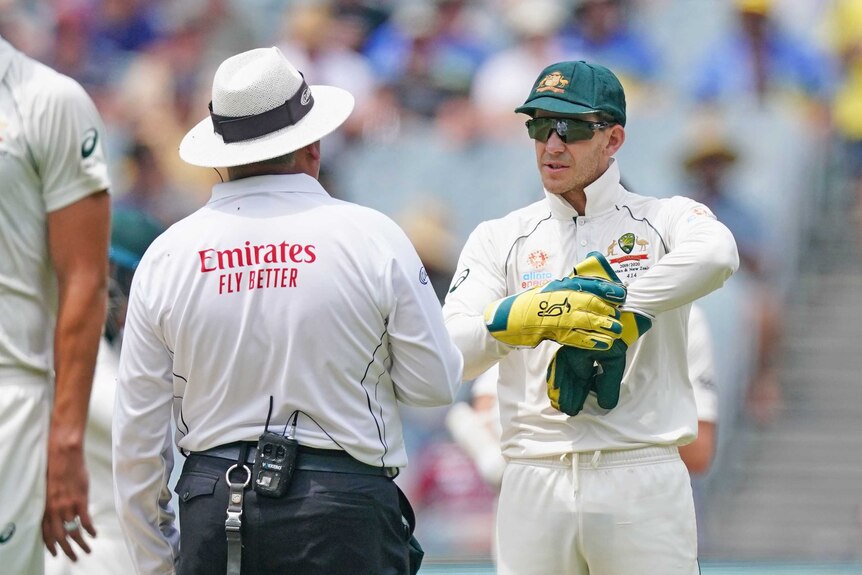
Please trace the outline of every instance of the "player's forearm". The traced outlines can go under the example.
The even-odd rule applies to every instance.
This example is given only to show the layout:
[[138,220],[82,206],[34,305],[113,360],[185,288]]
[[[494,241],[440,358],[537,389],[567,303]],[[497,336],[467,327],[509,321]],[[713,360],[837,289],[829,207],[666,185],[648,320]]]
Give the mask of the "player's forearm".
[[56,379],[54,405],[51,422],[51,441],[61,441],[70,447],[82,444],[99,342],[106,311],[106,276],[97,269],[87,272],[79,272],[63,278],[60,283],[60,303],[55,335],[55,363]]

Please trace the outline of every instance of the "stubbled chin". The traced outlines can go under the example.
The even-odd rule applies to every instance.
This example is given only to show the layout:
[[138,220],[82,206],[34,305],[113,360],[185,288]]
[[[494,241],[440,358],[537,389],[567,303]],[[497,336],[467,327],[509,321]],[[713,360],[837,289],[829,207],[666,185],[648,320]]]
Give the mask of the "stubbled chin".
[[566,185],[566,182],[562,174],[550,174],[543,170],[542,175],[542,179],[545,189],[552,193],[557,194],[565,193],[569,186]]

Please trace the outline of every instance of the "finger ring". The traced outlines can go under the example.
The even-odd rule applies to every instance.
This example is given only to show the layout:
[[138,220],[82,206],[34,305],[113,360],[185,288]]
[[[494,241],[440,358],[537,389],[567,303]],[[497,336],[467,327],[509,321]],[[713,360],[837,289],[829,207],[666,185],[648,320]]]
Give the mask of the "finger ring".
[[63,527],[66,532],[73,532],[79,529],[80,525],[80,519],[77,515],[73,520],[63,522]]

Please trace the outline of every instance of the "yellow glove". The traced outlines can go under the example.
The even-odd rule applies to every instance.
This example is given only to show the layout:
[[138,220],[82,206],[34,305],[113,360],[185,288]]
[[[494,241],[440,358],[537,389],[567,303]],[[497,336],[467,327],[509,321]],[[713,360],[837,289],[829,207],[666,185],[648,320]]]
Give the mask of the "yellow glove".
[[573,276],[552,282],[491,303],[486,307],[484,315],[487,329],[491,335],[500,341],[513,346],[534,347],[544,340],[553,340],[562,344],[587,349],[609,349],[622,333],[623,327],[618,319],[620,315],[616,307],[625,301],[627,291],[621,284],[598,278],[577,277]]

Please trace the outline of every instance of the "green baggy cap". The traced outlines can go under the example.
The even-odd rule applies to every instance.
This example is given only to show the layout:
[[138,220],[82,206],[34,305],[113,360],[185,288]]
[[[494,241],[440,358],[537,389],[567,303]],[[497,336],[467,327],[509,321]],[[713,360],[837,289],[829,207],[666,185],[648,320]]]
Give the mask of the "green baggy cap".
[[613,72],[603,66],[582,61],[565,61],[548,66],[541,72],[524,104],[515,109],[515,113],[524,113],[534,117],[536,110],[542,110],[564,114],[578,114],[602,112],[610,116],[619,124],[624,126],[626,122],[626,107],[624,91],[620,82]]

